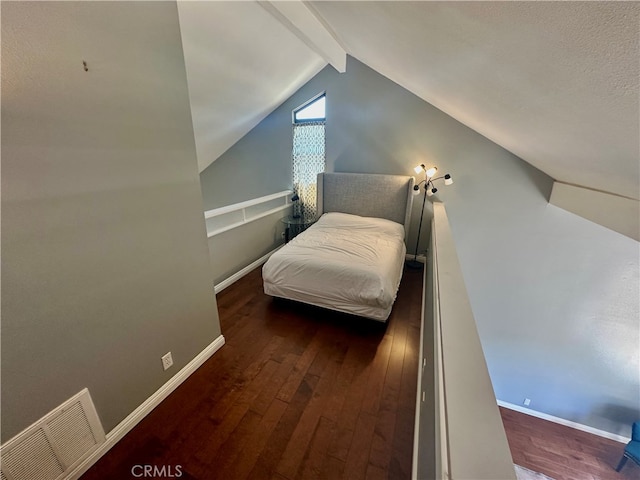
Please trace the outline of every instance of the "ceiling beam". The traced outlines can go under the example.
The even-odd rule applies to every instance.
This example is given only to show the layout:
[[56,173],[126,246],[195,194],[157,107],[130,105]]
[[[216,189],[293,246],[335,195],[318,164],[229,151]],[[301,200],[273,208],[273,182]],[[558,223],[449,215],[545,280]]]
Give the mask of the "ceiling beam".
[[294,1],[259,1],[258,3],[262,6],[311,49],[320,55],[340,73],[344,73],[346,69],[346,51],[336,39],[333,33],[302,0]]
[[592,189],[555,181],[552,190],[549,203],[636,240],[640,242],[640,202],[634,199]]

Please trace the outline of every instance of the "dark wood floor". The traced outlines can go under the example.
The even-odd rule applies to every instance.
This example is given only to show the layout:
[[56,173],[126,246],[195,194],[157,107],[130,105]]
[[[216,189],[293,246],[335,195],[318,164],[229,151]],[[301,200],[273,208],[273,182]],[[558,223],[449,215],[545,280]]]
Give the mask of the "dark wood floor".
[[84,475],[83,480],[135,478],[130,470],[136,465],[148,465],[178,467],[184,480],[243,479],[259,480],[340,479],[410,479],[411,468],[420,323],[422,272],[405,271],[395,307],[387,324],[270,298],[262,293],[260,268],[217,295],[222,329],[226,344]]
[[[421,273],[407,270],[388,325],[283,301],[275,301],[262,294],[260,268],[217,295],[225,345],[84,475],[81,480],[134,479],[131,469],[136,465],[155,465],[176,476],[178,465],[183,480],[290,479],[410,479],[414,419],[421,296]],[[625,445],[514,411],[500,408],[514,463],[560,480],[619,480],[640,478],[640,467],[629,461],[620,474],[614,471]]]
[[614,470],[622,455],[624,444],[561,425],[500,407],[501,413],[514,463],[549,476],[557,480],[609,480],[640,479],[640,467],[629,461],[619,474]]

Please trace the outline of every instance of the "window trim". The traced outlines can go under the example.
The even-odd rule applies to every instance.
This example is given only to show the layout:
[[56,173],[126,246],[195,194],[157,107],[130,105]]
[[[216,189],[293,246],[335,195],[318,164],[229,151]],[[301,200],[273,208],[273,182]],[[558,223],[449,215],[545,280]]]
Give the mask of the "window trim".
[[[325,116],[318,118],[300,119],[296,119],[296,114],[307,107],[319,100],[323,97],[326,99],[326,91],[322,91],[296,108],[292,110],[292,124],[301,124],[318,122],[322,122],[326,121],[326,109],[325,110]],[[326,102],[324,107],[326,108]]]

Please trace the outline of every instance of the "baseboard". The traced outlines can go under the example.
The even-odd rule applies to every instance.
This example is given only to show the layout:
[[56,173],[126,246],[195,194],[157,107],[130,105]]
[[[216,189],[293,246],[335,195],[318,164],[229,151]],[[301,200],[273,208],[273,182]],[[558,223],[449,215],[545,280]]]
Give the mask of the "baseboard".
[[284,245],[282,245],[251,263],[236,273],[224,280],[214,286],[214,290],[216,294],[223,290],[243,277],[252,271],[259,266],[263,264],[268,260],[271,255],[280,249]]
[[498,400],[497,402],[499,406],[522,413],[549,421],[576,429],[582,431],[613,440],[625,444],[629,442],[630,438],[608,432],[585,425],[574,422],[547,414],[526,408],[521,406]]
[[224,337],[220,335],[166,383],[161,387],[106,435],[106,441],[99,446],[92,454],[67,475],[66,480],[76,480],[82,475],[130,431],[208,359],[226,343]]

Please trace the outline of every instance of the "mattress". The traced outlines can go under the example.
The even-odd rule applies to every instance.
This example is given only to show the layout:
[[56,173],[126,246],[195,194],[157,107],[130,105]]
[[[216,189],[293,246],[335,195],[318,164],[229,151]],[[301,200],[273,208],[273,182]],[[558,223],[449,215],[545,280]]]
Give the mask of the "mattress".
[[293,239],[270,257],[263,267],[263,280],[265,294],[286,298],[382,321],[387,319],[394,303],[401,278],[406,250],[404,241],[405,233],[402,225],[389,220],[333,212],[324,214],[316,223]]

